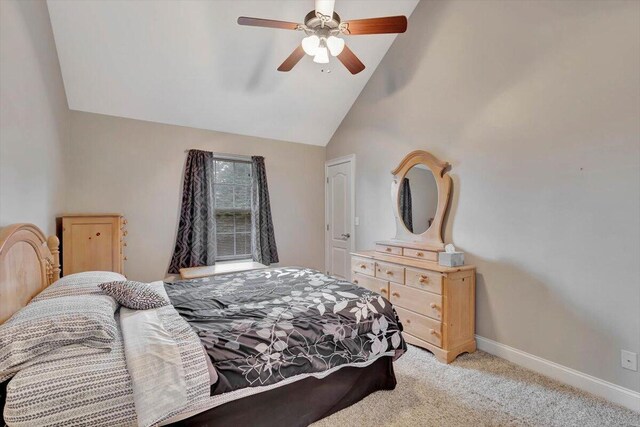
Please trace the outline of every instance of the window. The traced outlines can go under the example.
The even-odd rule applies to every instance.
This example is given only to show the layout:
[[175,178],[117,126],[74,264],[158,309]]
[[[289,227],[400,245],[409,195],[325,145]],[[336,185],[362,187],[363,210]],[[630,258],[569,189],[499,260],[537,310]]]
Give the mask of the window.
[[214,164],[214,184],[216,227],[217,260],[227,260],[251,258],[251,186],[252,182],[251,163],[246,161],[215,159]]

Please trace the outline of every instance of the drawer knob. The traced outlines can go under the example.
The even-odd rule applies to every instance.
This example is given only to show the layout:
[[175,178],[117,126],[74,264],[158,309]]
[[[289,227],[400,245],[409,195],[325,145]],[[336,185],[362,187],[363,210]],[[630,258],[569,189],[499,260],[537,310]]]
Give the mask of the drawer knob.
[[406,324],[410,324],[411,323],[410,319],[406,319],[405,322]]
[[439,310],[440,309],[438,305],[434,303],[430,303],[430,307],[435,310]]
[[360,267],[362,269],[366,269],[366,265],[365,264],[361,264]]
[[385,274],[389,275],[393,275],[393,272],[389,270],[387,270],[386,269]]
[[419,281],[421,283],[425,283],[429,281],[429,280],[428,276],[422,275],[421,274]]
[[400,294],[397,292],[392,292],[392,293],[391,295],[396,297],[400,297]]
[[125,261],[129,260],[128,259],[126,256],[122,259]]
[[386,252],[390,252],[393,250],[389,247],[387,247],[386,250]]
[[353,283],[358,284],[359,283],[358,280],[353,280]]
[[380,291],[381,293],[385,294],[387,293],[387,289],[385,288],[381,288]]
[[418,252],[417,251],[416,256],[420,257],[424,257],[424,253],[422,252]]
[[439,334],[436,330],[432,329],[430,329],[430,334],[436,336],[440,335]]

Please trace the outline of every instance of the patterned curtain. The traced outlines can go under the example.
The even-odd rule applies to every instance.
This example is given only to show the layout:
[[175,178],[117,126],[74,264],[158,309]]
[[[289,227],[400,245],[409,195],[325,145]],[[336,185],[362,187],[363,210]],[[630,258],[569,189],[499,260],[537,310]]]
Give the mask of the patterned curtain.
[[252,156],[252,173],[253,177],[252,190],[252,255],[254,261],[267,265],[279,262],[279,261],[272,220],[267,179],[264,158],[260,156]]
[[169,273],[178,274],[180,268],[208,265],[214,265],[216,256],[216,248],[215,211],[213,185],[214,181],[214,170],[213,153],[197,150],[189,150],[186,162],[179,225],[173,256],[169,268]]
[[404,223],[408,230],[413,233],[412,214],[412,207],[411,192],[409,180],[410,179],[404,178],[401,185],[399,200],[399,204],[401,216]]

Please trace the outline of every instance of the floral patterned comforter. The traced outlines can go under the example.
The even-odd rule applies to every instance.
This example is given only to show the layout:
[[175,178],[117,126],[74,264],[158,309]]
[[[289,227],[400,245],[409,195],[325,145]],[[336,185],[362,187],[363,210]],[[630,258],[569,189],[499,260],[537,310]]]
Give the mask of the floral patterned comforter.
[[296,375],[320,373],[336,367],[365,363],[383,356],[399,357],[407,348],[401,334],[402,327],[390,302],[377,294],[346,281],[327,276],[316,270],[290,267],[249,271],[165,284],[165,288],[174,307],[198,334],[219,374],[219,383],[212,389],[218,394],[249,387],[271,385]]

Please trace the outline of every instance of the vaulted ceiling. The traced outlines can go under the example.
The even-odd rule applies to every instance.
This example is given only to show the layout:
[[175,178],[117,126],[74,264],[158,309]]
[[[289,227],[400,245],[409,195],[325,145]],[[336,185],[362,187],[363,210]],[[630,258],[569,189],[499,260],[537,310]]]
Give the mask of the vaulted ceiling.
[[[307,55],[290,73],[277,72],[277,68],[300,42],[305,34],[296,31],[238,26],[236,21],[239,16],[250,16],[299,22],[314,8],[313,0],[257,0],[175,1],[47,0],[68,102],[71,109],[136,119],[309,144],[326,145],[394,40],[396,35],[345,36],[346,42],[368,68],[353,76],[334,58],[326,65],[315,64]],[[392,15],[410,15],[419,0],[336,0],[335,10],[343,20]]]

